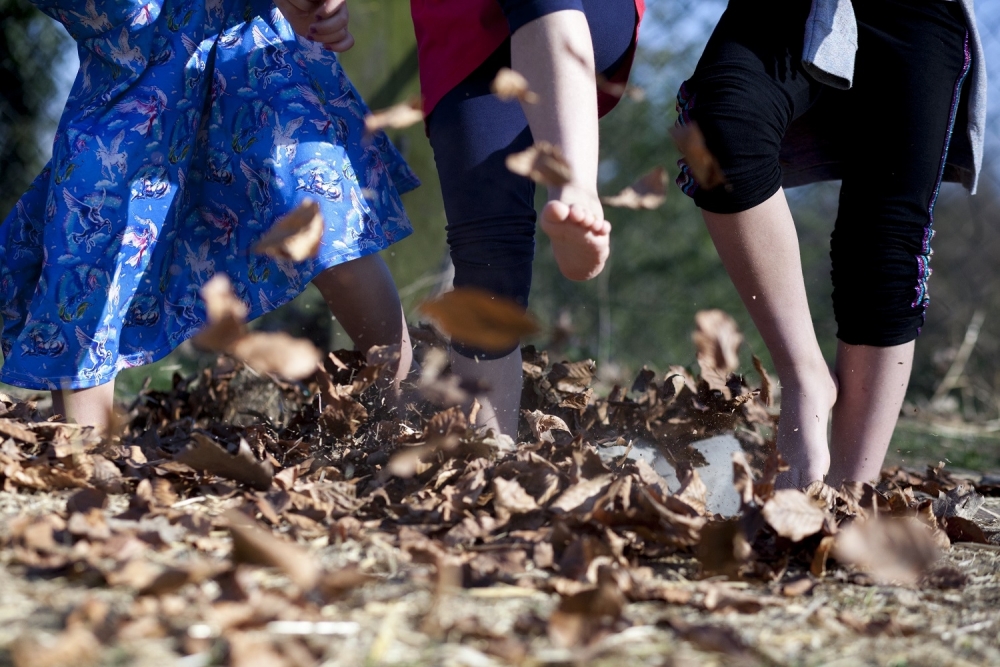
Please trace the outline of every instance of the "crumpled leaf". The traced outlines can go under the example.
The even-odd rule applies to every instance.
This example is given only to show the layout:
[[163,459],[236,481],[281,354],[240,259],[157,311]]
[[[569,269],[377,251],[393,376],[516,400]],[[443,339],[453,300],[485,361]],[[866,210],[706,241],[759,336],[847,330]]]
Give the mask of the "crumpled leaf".
[[643,209],[652,210],[659,208],[666,202],[666,195],[667,175],[665,169],[661,166],[657,166],[653,170],[639,178],[639,179],[616,195],[603,197],[601,201],[609,206],[637,210]]
[[616,575],[610,567],[602,566],[598,571],[598,586],[562,598],[558,606],[549,618],[548,627],[549,638],[557,647],[570,648],[587,645],[596,641],[621,617],[625,602],[625,598],[621,591]]
[[510,155],[506,158],[506,166],[512,172],[549,187],[561,187],[571,182],[573,177],[571,168],[560,148],[544,141],[539,141],[525,151]]
[[491,85],[491,90],[500,99],[506,101],[518,100],[530,104],[536,104],[539,98],[537,94],[531,91],[527,80],[523,75],[510,68],[504,67],[499,69]]
[[386,109],[373,112],[364,119],[367,132],[371,134],[383,129],[402,129],[424,121],[424,117],[419,99],[412,99],[406,102],[395,105]]
[[711,389],[721,391],[726,398],[732,398],[731,393],[726,383],[730,375],[739,368],[739,348],[744,340],[734,319],[722,310],[715,309],[701,311],[695,314],[696,329],[692,336],[697,352],[697,360],[701,370],[702,377],[708,384]]
[[538,332],[538,324],[517,303],[476,288],[457,288],[438,297],[424,302],[420,307],[421,312],[434,320],[440,328],[456,342],[490,351],[503,352],[518,344],[521,338]]
[[282,217],[276,222],[253,248],[253,252],[267,255],[276,259],[302,262],[317,255],[324,230],[325,224],[318,202],[311,200],[305,200],[295,209]]

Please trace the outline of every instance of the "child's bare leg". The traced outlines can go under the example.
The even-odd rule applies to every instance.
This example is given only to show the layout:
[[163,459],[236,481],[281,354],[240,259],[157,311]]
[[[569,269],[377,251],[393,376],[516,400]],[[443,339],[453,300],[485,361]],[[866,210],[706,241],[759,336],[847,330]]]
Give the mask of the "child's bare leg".
[[526,24],[514,33],[511,44],[511,66],[524,75],[539,99],[535,104],[521,103],[535,141],[546,141],[562,148],[573,174],[573,181],[563,188],[549,188],[549,202],[542,213],[540,226],[551,240],[556,261],[565,277],[574,280],[586,280],[598,275],[603,268],[609,254],[611,226],[604,219],[603,209],[597,194],[597,177],[599,141],[594,52],[586,15],[581,11],[563,10],[543,16]]
[[827,437],[829,413],[836,400],[837,389],[818,345],[807,300],[795,227],[782,189],[765,202],[746,211],[734,214],[719,214],[703,211],[704,217],[720,257],[770,352],[782,389],[781,415],[777,438],[778,450],[792,468],[779,481],[785,486],[802,486],[825,477],[830,461]]
[[481,381],[490,387],[489,391],[478,399],[481,405],[476,422],[476,427],[484,427],[509,436],[516,441],[523,377],[521,352],[519,348],[505,356],[492,360],[477,360],[451,351],[452,371],[467,381]]
[[397,290],[389,269],[378,255],[373,254],[332,267],[324,271],[313,280],[333,314],[351,338],[358,350],[366,351],[373,346],[400,344],[399,366],[392,373],[392,385],[398,390],[400,382],[408,375],[412,362],[412,348]]
[[109,426],[114,402],[114,379],[106,383],[92,388],[58,391],[52,391],[53,413],[61,415],[69,422],[74,422],[81,425],[92,426],[102,432],[106,432]]
[[878,478],[903,402],[911,373],[915,342],[889,347],[849,345],[841,341],[838,345],[836,371],[839,381],[839,392],[833,412],[830,448],[831,462],[827,483],[837,487],[845,481],[872,481]]

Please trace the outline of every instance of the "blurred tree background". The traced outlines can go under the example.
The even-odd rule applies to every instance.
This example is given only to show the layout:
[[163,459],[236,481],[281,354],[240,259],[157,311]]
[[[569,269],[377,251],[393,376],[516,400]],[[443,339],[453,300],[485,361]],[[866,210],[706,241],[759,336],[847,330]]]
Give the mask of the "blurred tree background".
[[[661,371],[671,364],[694,364],[690,332],[696,310],[721,307],[734,315],[747,335],[746,369],[752,353],[768,357],[719,261],[695,206],[672,185],[665,207],[655,211],[606,210],[614,226],[612,259],[604,273],[594,281],[572,284],[559,276],[544,235],[539,235],[531,308],[548,332],[535,341],[568,358],[597,358],[604,381],[628,381],[644,364]],[[986,163],[979,194],[972,199],[958,186],[944,186],[936,212],[931,307],[918,350],[908,409],[927,406],[957,354],[975,312],[981,311],[983,325],[964,373],[937,410],[1000,426],[1000,270],[995,259],[1000,253],[1000,165],[996,113],[1000,108],[993,94]],[[646,92],[642,101],[625,100],[602,123],[601,191],[611,195],[658,164],[666,166],[673,179],[679,157],[667,132],[675,120],[674,93],[693,66],[725,3],[721,0],[663,0],[650,4],[632,81]],[[5,82],[0,124],[0,208],[7,211],[45,161],[52,130],[76,67],[72,44],[59,27],[33,10],[24,0],[0,0],[4,25],[0,35],[0,62]],[[374,109],[418,95],[413,31],[407,0],[351,0],[352,27],[358,45],[342,58],[346,70]],[[404,198],[417,233],[385,253],[412,319],[418,302],[439,286],[446,261],[443,208],[432,153],[421,126],[390,133],[425,184]],[[838,184],[818,184],[789,193],[801,238],[805,275],[821,345],[832,361],[836,330],[830,303],[829,238],[837,208]],[[292,327],[292,332],[328,341],[330,320],[317,294],[309,291],[276,317],[262,318],[261,327]],[[1000,68],[1000,3],[980,2],[979,17],[989,65]],[[151,371],[164,381],[187,352],[181,350]],[[149,368],[127,371],[120,384],[127,391],[150,374]],[[347,339],[338,328],[333,345],[347,346]]]

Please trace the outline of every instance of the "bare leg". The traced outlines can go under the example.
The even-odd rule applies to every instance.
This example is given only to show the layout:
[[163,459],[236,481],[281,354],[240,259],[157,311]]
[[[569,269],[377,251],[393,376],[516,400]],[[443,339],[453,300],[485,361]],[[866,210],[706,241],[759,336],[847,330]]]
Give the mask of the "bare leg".
[[392,374],[392,384],[398,390],[400,382],[408,375],[412,362],[412,347],[395,284],[387,266],[379,256],[373,254],[327,269],[313,280],[333,314],[351,338],[358,350],[366,351],[373,346],[400,344],[400,358],[399,365]]
[[549,187],[549,203],[542,212],[540,227],[550,237],[556,261],[565,277],[574,280],[588,280],[601,272],[609,254],[611,225],[604,219],[603,207],[597,194],[598,152],[599,148],[598,115],[593,45],[585,13],[565,9],[530,21],[513,34],[511,44],[512,67],[524,75],[539,98],[536,104],[521,103],[534,140],[548,142],[561,148],[572,170],[572,182],[561,188]]
[[107,431],[109,426],[114,402],[114,379],[104,384],[91,388],[74,390],[52,391],[53,413],[62,415],[67,421],[94,427],[103,433]]
[[818,345],[807,300],[795,227],[782,190],[760,205],[738,214],[717,214],[703,211],[707,226],[721,259],[771,354],[782,389],[781,414],[777,438],[778,450],[792,468],[778,481],[784,486],[800,487],[825,477],[830,461],[827,437],[829,414],[837,395],[837,389]]
[[506,356],[495,360],[476,360],[451,352],[452,371],[464,379],[474,381],[481,380],[491,388],[486,395],[478,397],[482,407],[477,417],[476,426],[488,428],[509,436],[516,441],[523,377],[521,351],[517,349]]
[[916,341],[892,347],[879,347],[847,344],[841,341],[838,345],[836,370],[839,381],[839,394],[834,408],[831,436],[831,463],[827,484],[837,487],[846,481],[870,482],[878,478],[904,399],[910,376]]

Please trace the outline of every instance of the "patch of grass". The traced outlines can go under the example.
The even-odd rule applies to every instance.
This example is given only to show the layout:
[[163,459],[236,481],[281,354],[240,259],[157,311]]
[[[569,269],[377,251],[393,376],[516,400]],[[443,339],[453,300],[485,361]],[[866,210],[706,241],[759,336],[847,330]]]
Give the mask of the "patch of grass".
[[991,471],[1000,470],[1000,433],[975,432],[962,433],[957,429],[904,419],[898,424],[890,444],[886,465],[903,465],[909,467],[918,467],[943,461],[950,467],[974,471]]

